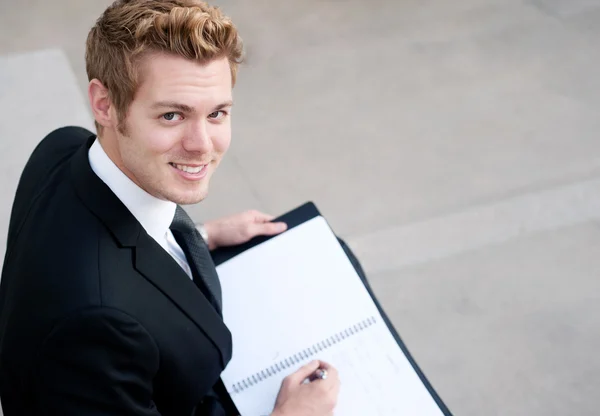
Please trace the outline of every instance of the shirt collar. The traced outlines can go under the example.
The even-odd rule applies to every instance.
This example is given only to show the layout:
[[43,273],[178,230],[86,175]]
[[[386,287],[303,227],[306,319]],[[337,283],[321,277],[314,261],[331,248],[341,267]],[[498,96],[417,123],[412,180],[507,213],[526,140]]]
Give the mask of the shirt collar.
[[102,147],[98,139],[96,139],[90,149],[88,154],[91,167],[96,174],[112,191],[121,201],[139,222],[149,235],[159,242],[164,238],[173,220],[177,205],[170,201],[162,200],[151,195],[145,191],[136,184],[120,170],[108,156]]

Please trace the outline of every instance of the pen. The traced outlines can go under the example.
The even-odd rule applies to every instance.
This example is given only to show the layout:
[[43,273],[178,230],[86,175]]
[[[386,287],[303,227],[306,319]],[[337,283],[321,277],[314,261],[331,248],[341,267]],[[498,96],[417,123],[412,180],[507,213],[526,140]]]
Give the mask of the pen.
[[315,371],[310,377],[306,378],[303,382],[303,384],[307,384],[315,380],[319,379],[323,380],[327,379],[327,370],[319,368],[320,369],[315,370]]

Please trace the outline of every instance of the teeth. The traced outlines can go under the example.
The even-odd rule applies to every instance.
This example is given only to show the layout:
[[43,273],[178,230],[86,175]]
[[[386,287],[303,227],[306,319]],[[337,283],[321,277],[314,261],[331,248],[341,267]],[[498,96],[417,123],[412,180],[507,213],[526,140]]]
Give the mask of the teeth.
[[195,167],[191,167],[183,165],[181,165],[175,164],[177,165],[173,165],[178,169],[184,171],[188,173],[196,174],[200,172],[204,167],[204,166]]

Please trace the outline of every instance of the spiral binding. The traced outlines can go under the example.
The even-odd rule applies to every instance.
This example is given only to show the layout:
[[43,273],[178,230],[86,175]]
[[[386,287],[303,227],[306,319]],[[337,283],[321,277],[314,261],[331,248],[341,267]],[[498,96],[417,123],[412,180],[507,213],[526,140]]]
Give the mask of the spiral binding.
[[368,328],[376,323],[376,317],[370,317],[344,330],[297,353],[282,360],[277,363],[250,376],[245,379],[235,383],[231,386],[230,394],[239,393],[287,369],[292,366],[300,363],[316,354],[321,352],[342,341]]

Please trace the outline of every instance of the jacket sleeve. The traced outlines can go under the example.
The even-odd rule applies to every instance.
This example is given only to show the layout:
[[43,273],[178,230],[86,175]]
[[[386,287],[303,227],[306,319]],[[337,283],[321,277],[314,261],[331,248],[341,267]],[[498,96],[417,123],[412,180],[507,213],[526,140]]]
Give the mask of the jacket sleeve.
[[60,322],[49,335],[43,344],[35,366],[32,397],[36,415],[93,416],[160,416],[152,400],[153,390],[153,378],[159,366],[159,351],[153,340],[144,328],[131,317],[117,310],[102,308],[96,308],[80,312]]

